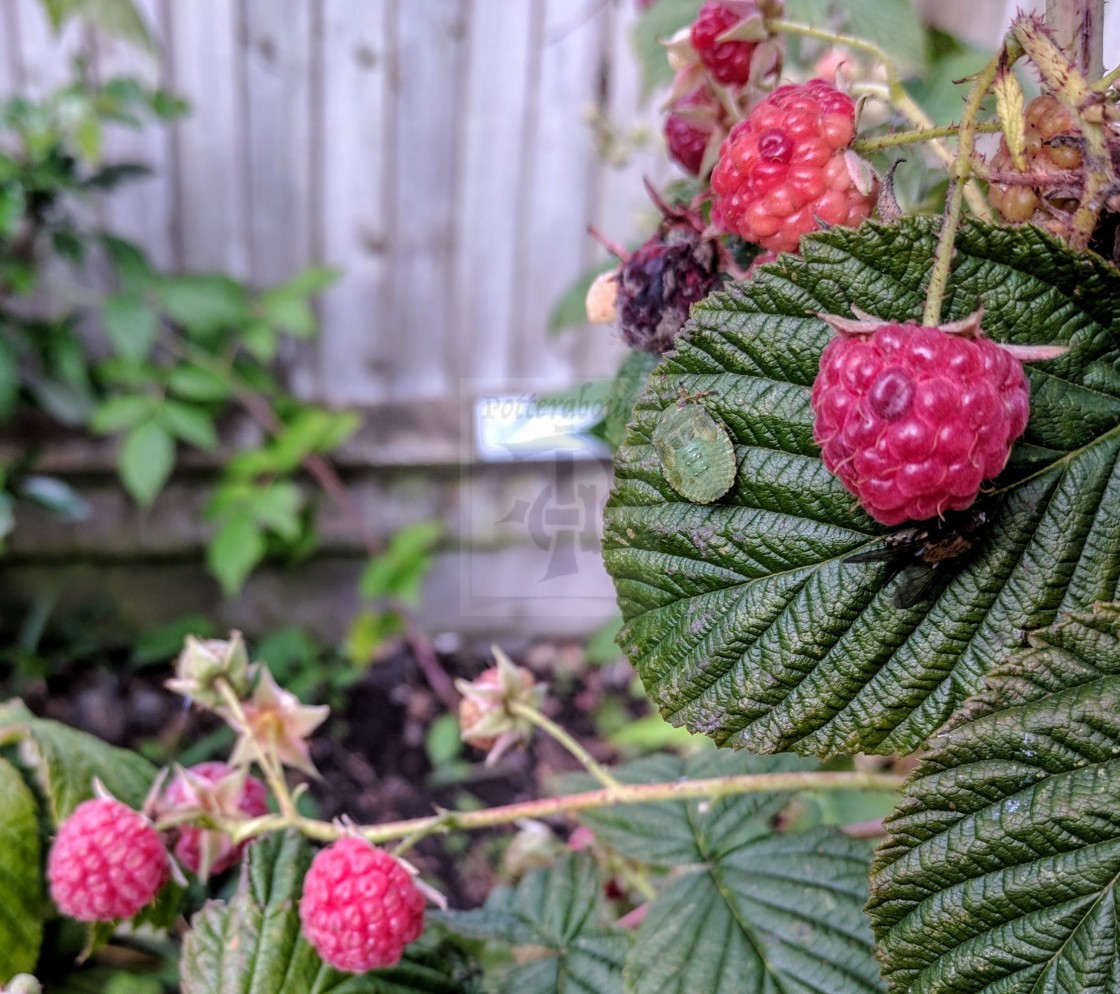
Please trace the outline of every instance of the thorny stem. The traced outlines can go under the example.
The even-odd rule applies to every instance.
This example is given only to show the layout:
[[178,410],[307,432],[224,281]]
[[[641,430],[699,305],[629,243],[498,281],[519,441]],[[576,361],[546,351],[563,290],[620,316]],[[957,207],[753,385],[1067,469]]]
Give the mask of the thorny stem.
[[[882,64],[887,75],[887,84],[880,96],[888,102],[916,129],[922,131],[936,130],[933,121],[905,90],[897,64],[887,52],[875,44],[858,37],[832,32],[805,24],[774,19],[765,23],[769,31],[806,37],[865,52]],[[990,212],[981,191],[970,181],[964,189],[964,195],[971,210],[982,219],[990,219]],[[931,149],[944,165],[952,170],[956,157],[936,136],[928,140]]]
[[277,760],[273,744],[261,742],[249,722],[237,693],[225,678],[219,678],[215,684],[236,724],[250,739],[259,765],[274,796],[284,818],[298,818],[296,807],[280,765]]
[[934,326],[940,322],[942,304],[947,286],[957,233],[960,225],[965,187],[970,175],[977,120],[983,99],[993,83],[1005,53],[1000,51],[977,76],[966,103],[959,130],[957,156],[950,171],[950,184],[945,211],[923,312],[923,325]]
[[615,788],[623,786],[607,769],[597,762],[583,746],[565,730],[535,708],[512,700],[507,705],[509,712],[528,721],[557,741],[563,747],[594,777],[606,788]]
[[310,839],[328,843],[349,834],[357,834],[376,844],[414,836],[459,831],[470,831],[509,824],[525,818],[548,818],[577,811],[622,805],[697,799],[713,799],[746,794],[816,790],[898,790],[904,781],[901,775],[865,771],[845,772],[814,771],[808,772],[754,774],[609,787],[587,792],[515,803],[476,811],[458,812],[445,810],[430,816],[367,826],[350,826],[320,821],[295,814],[269,815],[245,821],[208,816],[205,823],[230,835],[236,843],[271,832],[294,828]]

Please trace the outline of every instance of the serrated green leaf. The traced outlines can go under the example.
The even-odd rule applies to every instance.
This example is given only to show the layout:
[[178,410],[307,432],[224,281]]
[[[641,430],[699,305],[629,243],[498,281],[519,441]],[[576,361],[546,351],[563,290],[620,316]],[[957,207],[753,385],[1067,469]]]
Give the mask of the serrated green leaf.
[[[917,217],[893,226],[835,230],[803,240],[803,258],[784,257],[750,282],[713,295],[693,309],[693,326],[678,342],[678,352],[655,370],[615,461],[616,485],[606,512],[604,552],[627,624],[619,638],[655,701],[669,720],[736,746],[832,755],[859,751],[910,752],[946,721],[1020,631],[1049,624],[1060,610],[1112,598],[1120,578],[1120,392],[1106,370],[1116,369],[1120,273],[1095,257],[1077,254],[1034,228],[1013,230],[972,223],[960,232],[947,301],[948,318],[961,318],[982,305],[988,335],[1003,342],[1072,344],[1063,358],[1026,369],[1032,388],[1032,420],[991,500],[991,522],[971,559],[945,568],[927,596],[909,608],[896,607],[889,566],[844,563],[849,554],[879,547],[884,529],[854,507],[853,499],[823,467],[812,439],[809,393],[829,331],[815,313],[849,313],[852,306],[888,319],[919,319],[935,241],[936,220]],[[715,505],[686,503],[666,483],[649,441],[661,412],[678,401],[682,387],[722,421],[734,441],[739,472],[733,489]]]
[[939,736],[904,790],[904,798],[886,824],[888,836],[874,858],[870,912],[890,990],[909,994],[1003,992],[1104,994],[1119,989],[1120,961],[1117,944],[1117,880],[1120,875],[1120,824],[1114,814],[1120,780],[1120,609],[1104,604],[1092,612],[1063,615],[1052,627],[1030,634],[1029,644],[990,674],[987,689],[969,701],[954,724]]
[[[627,805],[584,811],[579,815],[601,842],[620,852],[634,855],[653,865],[689,865],[716,859],[770,833],[772,819],[791,801],[791,793],[743,794],[715,800]],[[689,759],[663,754],[640,759],[611,771],[624,783],[650,783],[744,774],[790,772],[815,768],[815,762],[788,755],[765,757],[723,751],[703,754]]]
[[5,984],[17,973],[34,971],[42,941],[43,926],[38,809],[35,797],[17,770],[0,757],[0,852],[4,853],[0,865],[0,984]]
[[138,809],[142,805],[157,772],[153,765],[136,753],[109,745],[93,736],[52,720],[37,718],[19,702],[11,702],[0,709],[0,744],[15,741],[25,743],[20,756],[37,780],[47,801],[52,822],[57,824],[67,817],[78,804],[92,796],[93,779],[98,778],[113,796]]
[[601,886],[594,862],[587,857],[567,856],[548,869],[529,872],[515,888],[499,887],[493,891],[482,909],[437,916],[453,933],[476,939],[499,939],[513,944],[516,964],[500,978],[499,990],[515,994],[622,994],[622,966],[631,937],[623,931],[605,926]]
[[102,314],[106,332],[115,352],[125,358],[140,362],[147,358],[158,334],[159,328],[159,317],[140,297],[129,294],[119,294],[106,298]]
[[685,994],[730,991],[826,991],[830,994],[873,994],[883,989],[874,957],[870,929],[861,909],[867,893],[867,849],[833,829],[761,837],[670,883],[652,902],[625,963],[626,994]]
[[184,944],[181,965],[181,987],[183,994],[350,994],[462,994],[463,986],[449,971],[447,963],[420,944],[411,946],[398,966],[359,975],[343,974],[326,965],[302,935],[297,908],[303,879],[313,856],[309,844],[296,833],[289,832],[260,838],[249,849],[236,894],[229,903],[210,902],[194,918]]
[[166,482],[173,468],[175,459],[175,443],[171,436],[160,424],[153,420],[142,423],[130,431],[125,437],[120,450],[118,464],[121,479],[126,489],[138,504],[145,507],[151,504]]

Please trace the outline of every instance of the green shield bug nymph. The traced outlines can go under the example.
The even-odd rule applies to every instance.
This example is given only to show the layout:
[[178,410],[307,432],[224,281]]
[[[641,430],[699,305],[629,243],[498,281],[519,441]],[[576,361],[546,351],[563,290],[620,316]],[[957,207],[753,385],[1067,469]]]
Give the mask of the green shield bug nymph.
[[662,412],[653,433],[651,441],[660,461],[664,478],[676,492],[689,501],[702,504],[711,503],[726,493],[734,482],[736,471],[734,448],[724,427],[702,406],[688,403],[686,397],[680,403]]

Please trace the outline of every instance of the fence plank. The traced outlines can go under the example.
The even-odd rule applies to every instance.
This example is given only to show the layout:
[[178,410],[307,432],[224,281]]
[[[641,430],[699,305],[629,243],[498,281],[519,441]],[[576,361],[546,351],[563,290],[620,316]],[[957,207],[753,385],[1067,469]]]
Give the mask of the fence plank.
[[321,301],[322,332],[318,350],[318,396],[339,403],[375,403],[385,397],[390,366],[388,355],[395,332],[389,318],[389,227],[387,173],[390,154],[387,147],[390,49],[387,39],[392,0],[369,0],[358,5],[350,0],[322,0],[322,33],[318,57],[321,75],[321,110],[316,119],[316,173],[322,186],[314,234],[318,257],[343,269],[343,278]]
[[514,298],[518,269],[518,228],[522,221],[516,209],[524,191],[525,173],[524,158],[534,25],[539,7],[534,4],[509,3],[505,0],[478,0],[474,6],[468,39],[469,63],[465,104],[470,115],[463,142],[458,188],[456,229],[462,234],[454,261],[456,273],[454,313],[457,319],[458,376],[475,378],[479,389],[499,389],[507,378],[513,339],[519,329],[514,320]]
[[246,212],[246,187],[250,177],[246,169],[245,118],[237,38],[240,30],[239,5],[227,0],[194,0],[190,3],[168,3],[168,51],[173,86],[191,100],[192,114],[176,126],[178,167],[177,176],[181,263],[191,269],[221,269],[241,279],[249,276]]
[[74,21],[67,23],[60,35],[56,36],[51,28],[43,5],[37,0],[20,0],[13,4],[8,0],[5,6],[12,5],[8,20],[14,25],[12,37],[13,76],[28,95],[39,97],[71,79],[73,57],[82,54],[89,55],[89,35],[80,24]]
[[403,2],[398,5],[395,27],[394,101],[393,126],[389,142],[394,158],[391,168],[394,211],[391,248],[393,265],[391,327],[393,353],[390,392],[391,398],[424,398],[444,396],[454,390],[453,359],[455,317],[451,305],[456,247],[455,213],[457,137],[470,109],[464,104],[464,35],[467,29],[467,7],[464,0],[444,0],[439,4]]

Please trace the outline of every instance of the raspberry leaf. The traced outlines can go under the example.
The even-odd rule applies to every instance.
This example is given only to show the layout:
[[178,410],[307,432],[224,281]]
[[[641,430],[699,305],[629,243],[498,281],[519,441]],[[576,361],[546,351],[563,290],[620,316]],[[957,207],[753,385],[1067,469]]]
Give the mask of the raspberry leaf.
[[141,808],[157,772],[156,767],[137,753],[109,745],[96,737],[52,720],[36,718],[19,700],[0,706],[0,745],[11,742],[25,743],[20,756],[34,774],[46,797],[52,822],[59,825],[81,802],[93,796],[93,782],[96,777],[114,797],[134,808]]
[[[657,866],[692,865],[727,854],[770,833],[772,820],[790,803],[791,793],[745,794],[714,800],[627,805],[587,810],[579,818],[593,830],[599,842],[623,854],[639,854],[641,861]],[[815,768],[815,762],[794,756],[758,757],[742,753],[712,752],[688,759],[664,753],[640,759],[611,771],[621,782],[629,784],[664,782],[744,774],[790,772]],[[579,789],[591,786],[581,781]]]
[[883,989],[874,955],[871,933],[862,908],[867,893],[867,848],[834,829],[817,829],[805,832],[762,835],[736,849],[708,859],[668,885],[652,902],[625,964],[627,994],[686,994],[693,991],[828,991],[837,994],[873,994]]
[[569,991],[586,991],[598,994],[623,994],[622,967],[631,938],[626,932],[605,926],[606,915],[598,872],[593,861],[585,856],[567,856],[548,869],[529,872],[515,888],[501,886],[493,891],[482,909],[431,916],[444,923],[451,932],[471,939],[500,940],[512,944],[515,963],[502,978],[498,990],[518,994],[558,994]]
[[42,887],[40,875],[40,854],[38,808],[34,795],[15,767],[0,757],[0,851],[5,854],[0,866],[0,985],[7,983],[15,974],[34,971],[42,941]]
[[435,956],[422,942],[411,945],[397,966],[360,975],[344,974],[326,965],[302,935],[297,908],[303,880],[313,855],[309,844],[294,831],[262,837],[249,847],[236,893],[229,903],[211,901],[195,916],[183,945],[180,976],[182,994],[351,994],[463,994],[463,985],[448,972],[455,964],[451,956]]
[[[1031,422],[992,498],[989,520],[970,557],[939,569],[932,588],[910,606],[898,607],[898,567],[888,563],[844,563],[849,556],[881,547],[884,529],[853,506],[854,500],[824,468],[812,439],[809,391],[830,332],[817,313],[850,314],[853,307],[889,320],[919,320],[935,242],[936,220],[916,217],[890,227],[839,228],[803,240],[803,258],[783,257],[748,283],[731,286],[697,306],[678,351],[652,373],[615,461],[617,485],[607,506],[604,551],[626,623],[619,639],[663,714],[676,724],[758,752],[794,751],[823,755],[914,750],[950,717],[1021,631],[1046,626],[1059,612],[1111,597],[1120,578],[1120,482],[1114,469],[1120,449],[1120,391],[1115,314],[1120,311],[1120,275],[1099,259],[1074,252],[1038,230],[967,224],[959,235],[945,318],[960,319],[983,306],[985,331],[998,342],[1073,345],[1067,356],[1027,368],[1032,390]],[[735,446],[738,470],[732,489],[714,505],[693,505],[671,490],[650,442],[661,413],[679,400],[683,389],[725,426]]]
[[1076,991],[1093,994],[1116,990],[1120,956],[1116,942],[1116,885],[1120,872],[1120,828],[1113,806],[1120,782],[1120,606],[1111,603],[1089,612],[1066,614],[1048,628],[1031,634],[1028,645],[989,675],[987,689],[966,703],[954,724],[937,739],[905,789],[902,802],[886,822],[888,836],[873,860],[870,912],[890,990],[915,994],[949,991]]

